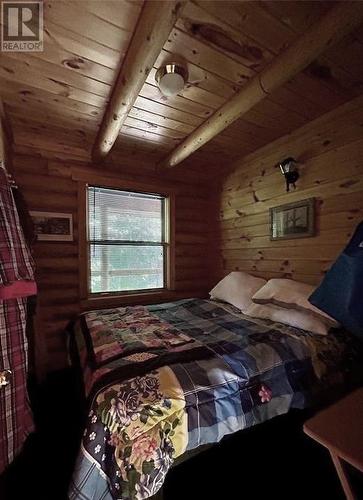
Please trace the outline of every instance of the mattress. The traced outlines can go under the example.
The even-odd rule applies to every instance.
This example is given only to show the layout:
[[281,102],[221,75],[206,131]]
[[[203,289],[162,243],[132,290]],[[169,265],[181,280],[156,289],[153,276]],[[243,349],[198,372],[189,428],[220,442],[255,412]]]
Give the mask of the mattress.
[[97,500],[136,499],[150,498],[159,491],[174,460],[189,450],[220,441],[224,436],[266,421],[291,409],[313,407],[351,387],[358,376],[363,358],[361,342],[342,330],[322,336],[270,321],[250,318],[231,306],[210,300],[189,299],[160,305],[125,307],[88,312],[80,316],[72,329],[73,341],[77,349],[89,406],[87,421],[69,493],[69,499]]

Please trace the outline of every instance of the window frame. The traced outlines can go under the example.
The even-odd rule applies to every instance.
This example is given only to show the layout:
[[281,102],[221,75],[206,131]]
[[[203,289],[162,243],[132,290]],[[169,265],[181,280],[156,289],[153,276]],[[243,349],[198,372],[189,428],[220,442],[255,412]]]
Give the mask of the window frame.
[[[135,301],[139,298],[143,300],[156,300],[161,299],[169,292],[175,289],[174,277],[175,272],[175,192],[171,189],[161,189],[156,185],[140,183],[131,181],[119,181],[111,179],[93,177],[91,182],[78,181],[79,250],[80,284],[80,298],[84,305],[102,305],[113,304],[118,300],[122,300],[122,302]],[[160,196],[164,198],[164,207],[165,241],[162,243],[164,247],[164,288],[134,290],[130,291],[100,292],[92,293],[90,290],[90,258],[89,251],[90,249],[88,219],[88,187],[101,187],[107,189],[135,192],[143,194],[152,194]]]

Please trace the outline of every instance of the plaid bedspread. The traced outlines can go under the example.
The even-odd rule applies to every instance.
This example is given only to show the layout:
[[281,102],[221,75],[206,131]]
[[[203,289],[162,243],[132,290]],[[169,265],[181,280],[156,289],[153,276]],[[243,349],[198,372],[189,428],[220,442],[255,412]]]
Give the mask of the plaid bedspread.
[[[89,367],[94,351],[91,332],[97,323],[99,328],[113,328],[109,321],[112,314],[119,322],[120,316],[137,314],[137,308],[124,308],[86,313],[75,329],[87,389],[90,394],[90,409],[76,468],[70,488],[69,498],[89,500],[142,499],[151,497],[161,488],[166,474],[176,457],[184,452],[204,444],[218,442],[224,436],[288,412],[290,408],[304,408],[317,403],[331,391],[344,386],[353,375],[362,355],[360,344],[348,334],[342,331],[326,336],[320,336],[280,324],[246,317],[233,307],[206,300],[191,299],[172,303],[149,306],[142,311],[155,336],[159,335],[157,325],[160,324],[160,339],[165,330],[173,332],[173,338],[194,339],[181,344],[190,348],[178,352],[176,357],[172,346],[157,342],[154,346],[142,341],[142,325],[138,322],[140,338],[130,341],[130,335],[136,335],[136,330],[132,328],[133,320],[123,323],[121,330],[105,336],[114,346],[110,363]],[[194,342],[199,349],[190,349]],[[101,336],[97,336],[98,347]]]
[[33,428],[33,421],[28,401],[27,386],[28,354],[28,344],[26,333],[27,300],[25,297],[36,293],[36,287],[34,281],[33,260],[25,240],[12,192],[2,162],[0,162],[0,372],[8,370],[12,372],[10,383],[6,386],[0,387],[0,474],[19,452],[28,434]]

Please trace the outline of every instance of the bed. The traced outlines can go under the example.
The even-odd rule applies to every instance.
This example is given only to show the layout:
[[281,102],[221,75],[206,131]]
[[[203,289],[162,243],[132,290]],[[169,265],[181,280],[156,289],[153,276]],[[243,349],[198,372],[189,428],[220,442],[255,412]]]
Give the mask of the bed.
[[87,312],[81,315],[71,329],[71,352],[81,368],[88,405],[88,414],[78,457],[69,492],[69,499],[95,500],[140,499],[153,497],[161,488],[168,471],[176,459],[193,450],[220,441],[224,436],[266,421],[276,416],[285,414],[294,408],[300,409],[319,406],[345,391],[357,381],[361,368],[362,344],[345,331],[337,330],[324,337],[278,323],[248,317],[232,306],[212,300],[187,299],[159,305],[125,307]]

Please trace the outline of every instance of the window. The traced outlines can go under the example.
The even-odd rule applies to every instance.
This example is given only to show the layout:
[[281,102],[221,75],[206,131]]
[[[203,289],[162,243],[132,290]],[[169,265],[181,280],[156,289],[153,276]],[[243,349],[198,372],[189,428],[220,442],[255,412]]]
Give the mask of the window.
[[168,240],[168,198],[160,195],[124,191],[92,186],[88,186],[88,252],[89,258],[88,287],[91,294],[126,292],[161,289],[165,288],[167,280]]

